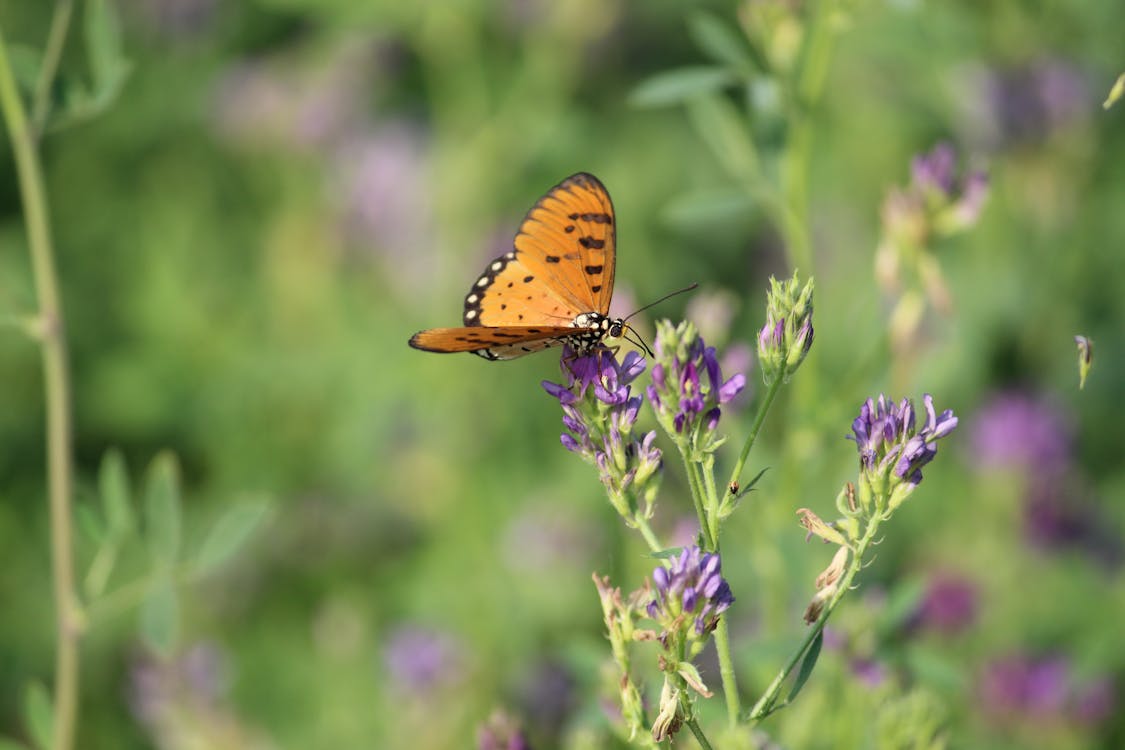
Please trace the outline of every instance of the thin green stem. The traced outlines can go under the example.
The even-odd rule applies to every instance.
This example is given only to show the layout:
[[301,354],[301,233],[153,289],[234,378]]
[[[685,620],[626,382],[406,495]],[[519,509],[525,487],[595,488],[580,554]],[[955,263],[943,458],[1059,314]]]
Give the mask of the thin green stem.
[[763,398],[750,431],[728,482],[728,491],[739,481],[748,457],[769,410],[783,382],[783,378],[779,375],[769,386]]
[[881,517],[875,516],[868,524],[865,534],[857,544],[853,551],[848,569],[837,585],[836,591],[826,604],[819,618],[812,626],[801,643],[784,666],[749,712],[748,722],[752,727],[759,722],[774,708],[777,697],[785,681],[801,660],[817,636],[821,634],[830,616],[845,593],[850,590],[853,579],[862,568],[866,551],[873,540],[881,522]]
[[694,506],[696,511],[705,549],[712,551],[716,549],[716,541],[711,531],[704,505],[704,491],[694,463],[689,458],[686,452],[681,447],[680,451],[684,464]]
[[81,613],[75,587],[71,506],[72,492],[72,430],[68,362],[64,322],[54,262],[47,201],[36,144],[10,65],[6,44],[0,31],[0,103],[10,136],[17,170],[39,307],[39,331],[43,365],[47,430],[47,475],[54,596],[56,612],[57,645],[55,677],[53,747],[57,750],[68,750],[73,746],[78,712],[79,653],[78,646],[81,633]]
[[737,724],[741,711],[740,699],[731,651],[728,626],[726,617],[720,617],[714,632],[715,644],[720,667],[720,673],[729,720],[732,727]]
[[712,747],[699,725],[696,719],[692,718],[685,722],[695,737],[701,748],[705,750],[712,750]]
[[41,67],[35,87],[31,119],[34,132],[37,138],[44,132],[50,111],[51,91],[63,51],[73,11],[73,0],[58,0],[55,6]]
[[658,552],[664,549],[653,531],[646,518],[640,512],[636,512],[632,520],[651,550],[654,552]]

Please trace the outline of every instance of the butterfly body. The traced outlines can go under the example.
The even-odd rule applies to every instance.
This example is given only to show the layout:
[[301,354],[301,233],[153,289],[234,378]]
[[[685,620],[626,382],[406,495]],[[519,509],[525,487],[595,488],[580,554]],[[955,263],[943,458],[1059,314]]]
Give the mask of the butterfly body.
[[554,187],[527,214],[514,241],[514,249],[490,262],[464,300],[463,327],[431,329],[417,333],[410,340],[411,347],[433,352],[472,352],[489,360],[510,359],[566,343],[582,354],[601,345],[605,338],[621,336],[625,321],[608,317],[615,272],[615,223],[612,203],[604,186],[594,176],[579,172]]

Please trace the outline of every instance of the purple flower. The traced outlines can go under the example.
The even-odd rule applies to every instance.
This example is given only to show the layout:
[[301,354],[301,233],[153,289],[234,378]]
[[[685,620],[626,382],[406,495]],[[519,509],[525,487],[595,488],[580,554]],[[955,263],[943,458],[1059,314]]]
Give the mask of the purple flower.
[[502,711],[497,711],[477,729],[477,750],[530,750],[530,746],[518,722]]
[[962,84],[969,94],[963,100],[969,105],[965,112],[968,128],[974,137],[994,149],[1044,141],[1054,134],[1085,124],[1091,115],[1091,93],[1087,78],[1070,60],[1042,58],[1004,69],[970,69],[967,81]]
[[395,690],[423,694],[456,681],[461,667],[457,644],[449,634],[417,625],[402,625],[387,637],[384,655],[385,666]]
[[1045,722],[1068,720],[1086,724],[1096,724],[1111,716],[1115,697],[1112,681],[1101,675],[1081,680],[1076,676],[1068,659],[1062,656],[1035,658],[1015,654],[987,664],[979,678],[977,689],[981,699],[980,704],[985,713],[995,720],[1003,722],[1026,720]]
[[911,167],[912,177],[912,183],[925,194],[936,193],[947,199],[951,197],[955,186],[955,178],[956,154],[951,144],[947,142],[940,142],[931,151],[914,157]]
[[1027,473],[1030,477],[1043,479],[1064,473],[1071,463],[1072,438],[1070,426],[1063,413],[1042,398],[1023,392],[1005,392],[993,396],[978,412],[973,420],[969,440],[972,460],[980,470],[1011,469]]
[[767,295],[767,310],[766,321],[757,336],[757,348],[764,381],[768,384],[779,378],[788,379],[804,360],[811,348],[814,336],[814,330],[812,322],[814,281],[810,279],[802,286],[795,272],[792,278],[781,281],[770,277],[770,289]]
[[[542,387],[561,404],[566,431],[559,437],[564,447],[594,464],[615,508],[627,519],[640,510],[648,518],[655,498],[656,484],[651,481],[662,469],[662,453],[655,446],[655,430],[636,438],[633,433],[644,397],[631,395],[631,383],[645,370],[645,359],[634,352],[628,352],[620,363],[610,349],[596,349],[580,358],[568,347],[564,347],[561,362],[565,385],[543,380]],[[638,499],[643,501],[643,507],[638,506]]]
[[916,487],[922,480],[921,468],[936,456],[936,441],[947,435],[957,427],[958,419],[950,409],[937,414],[930,394],[924,394],[925,421],[921,430],[916,432],[916,416],[913,403],[905,398],[897,404],[880,394],[877,400],[869,399],[863,404],[859,416],[853,421],[851,438],[856,441],[862,471],[873,480],[881,480],[893,465],[893,477]]
[[964,631],[975,623],[978,607],[978,594],[976,586],[968,579],[949,573],[942,573],[930,580],[925,594],[917,610],[911,618],[910,626],[922,630],[931,630],[946,635],[952,635]]
[[667,321],[659,321],[656,342],[656,363],[653,368],[652,381],[646,392],[661,423],[670,434],[693,436],[696,430],[701,427],[708,432],[715,430],[721,413],[720,405],[728,403],[745,387],[745,377],[739,373],[724,381],[715,348],[707,346],[691,324],[683,323],[674,327]]
[[703,636],[713,629],[720,614],[730,607],[734,600],[730,587],[721,574],[721,561],[718,554],[702,552],[697,545],[684,547],[679,557],[672,558],[669,567],[661,565],[654,569],[652,579],[656,590],[654,599],[648,604],[647,612],[650,617],[668,628],[683,614],[685,622],[692,622],[695,636]]

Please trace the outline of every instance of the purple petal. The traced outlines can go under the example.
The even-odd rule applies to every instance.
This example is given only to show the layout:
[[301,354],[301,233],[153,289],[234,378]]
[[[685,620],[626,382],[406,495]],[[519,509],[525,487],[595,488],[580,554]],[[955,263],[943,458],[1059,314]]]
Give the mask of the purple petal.
[[545,380],[540,383],[544,389],[548,394],[557,399],[563,404],[573,404],[577,399],[574,393],[570,391],[567,387]]
[[737,373],[728,380],[719,388],[717,399],[718,403],[722,404],[730,402],[745,386],[746,380],[744,375]]

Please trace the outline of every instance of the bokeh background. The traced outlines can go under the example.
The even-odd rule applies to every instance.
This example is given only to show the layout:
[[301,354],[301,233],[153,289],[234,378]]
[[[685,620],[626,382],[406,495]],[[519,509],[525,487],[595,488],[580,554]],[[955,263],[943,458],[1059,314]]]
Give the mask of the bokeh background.
[[[459,323],[463,293],[490,258],[506,251],[523,212],[550,186],[580,169],[598,174],[615,198],[619,231],[616,306],[624,312],[694,280],[701,290],[666,302],[653,314],[691,317],[751,383],[752,394],[723,415],[732,453],[746,434],[760,380],[748,350],[763,319],[767,276],[791,272],[778,228],[737,186],[682,106],[637,106],[637,87],[667,69],[712,63],[698,34],[701,7],[734,30],[769,3],[477,0],[419,3],[337,0],[123,0],[118,4],[131,76],[102,115],[47,137],[44,156],[73,361],[79,506],[96,506],[97,470],[107,450],[120,449],[136,488],[162,450],[178,457],[187,551],[230,504],[267,497],[272,511],[245,547],[219,571],[181,587],[178,634],[163,654],[143,644],[133,607],[98,621],[83,643],[81,748],[470,748],[480,724],[502,709],[539,748],[615,747],[594,570],[634,589],[654,563],[609,509],[592,469],[559,446],[559,408],[538,386],[559,368],[552,353],[506,363],[420,353],[405,346],[415,329]],[[800,615],[830,554],[804,538],[793,511],[805,505],[830,518],[838,488],[855,474],[854,446],[843,439],[862,400],[886,389],[897,397],[928,392],[962,418],[833,623],[818,669],[797,703],[761,727],[782,747],[888,747],[886,737],[943,737],[958,747],[1119,747],[1125,744],[1122,411],[1125,275],[1125,106],[1100,107],[1125,62],[1125,6],[1111,2],[871,2],[849,2],[835,12],[823,97],[809,115],[809,228],[817,286],[815,350],[771,415],[749,471],[771,467],[724,533],[724,567],[738,601],[729,615],[743,691],[755,698],[804,633]],[[0,727],[26,739],[20,708],[28,681],[50,681],[53,657],[40,360],[34,344],[11,326],[0,339]],[[891,187],[909,183],[911,157],[944,140],[956,147],[962,168],[987,170],[991,191],[978,225],[933,249],[952,299],[948,312],[925,311],[908,362],[887,342],[893,300],[874,280],[883,202]],[[0,302],[6,315],[33,310],[34,297],[13,163],[6,140],[0,156]],[[690,534],[691,502],[677,462],[669,459],[655,526],[671,544]],[[746,97],[727,89],[768,156],[786,134],[766,79]],[[0,23],[10,44],[42,47],[51,4],[0,2]],[[1085,389],[1079,390],[1073,334],[1094,338],[1097,359]],[[124,552],[109,589],[144,578],[144,546]],[[815,3],[777,2],[779,45]],[[64,57],[64,72],[85,74],[79,51]],[[79,572],[85,574],[93,546],[81,539]],[[721,698],[705,714],[721,724]],[[704,679],[719,681],[705,655]]]

